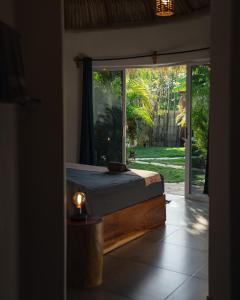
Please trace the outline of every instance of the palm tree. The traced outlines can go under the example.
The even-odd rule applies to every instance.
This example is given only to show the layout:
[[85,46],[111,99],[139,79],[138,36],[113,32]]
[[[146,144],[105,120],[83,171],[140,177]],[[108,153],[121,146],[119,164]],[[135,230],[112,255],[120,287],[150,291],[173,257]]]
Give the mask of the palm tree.
[[131,145],[134,145],[136,138],[139,133],[141,134],[141,124],[142,124],[150,128],[153,127],[152,106],[149,90],[145,80],[139,76],[132,79],[130,73],[127,79],[127,86],[126,105],[127,127],[127,132]]

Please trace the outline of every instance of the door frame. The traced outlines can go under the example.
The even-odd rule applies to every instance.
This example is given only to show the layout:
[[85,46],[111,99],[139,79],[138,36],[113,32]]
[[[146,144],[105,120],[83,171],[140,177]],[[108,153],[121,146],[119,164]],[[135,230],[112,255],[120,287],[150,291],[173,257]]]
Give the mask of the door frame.
[[192,162],[191,158],[192,148],[192,140],[191,136],[192,128],[192,122],[191,118],[192,114],[192,69],[194,66],[211,64],[210,63],[209,59],[204,61],[191,63],[187,64],[187,72],[186,93],[186,132],[185,163],[185,198],[187,199],[199,201],[207,201],[209,200],[209,196],[205,194],[195,194],[191,193],[191,176]]
[[192,84],[192,67],[200,65],[210,64],[210,59],[195,59],[193,62],[185,61],[177,63],[167,63],[163,64],[127,66],[117,67],[105,66],[107,67],[93,67],[93,72],[116,71],[122,72],[122,102],[123,114],[122,121],[123,125],[122,132],[122,162],[126,163],[127,158],[126,151],[126,93],[126,69],[147,68],[154,68],[167,67],[181,65],[186,65],[187,70],[186,85],[186,131],[187,139],[186,137],[185,156],[185,190],[184,195],[186,199],[194,200],[199,201],[208,201],[210,196],[203,194],[191,194],[190,191],[191,165],[191,153],[192,147],[189,132],[191,132],[191,122]]

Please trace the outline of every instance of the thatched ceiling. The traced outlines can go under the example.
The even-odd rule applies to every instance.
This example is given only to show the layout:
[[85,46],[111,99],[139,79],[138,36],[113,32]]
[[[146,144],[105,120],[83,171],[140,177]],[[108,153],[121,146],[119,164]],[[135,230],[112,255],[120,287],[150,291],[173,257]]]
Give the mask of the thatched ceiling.
[[[66,30],[79,30],[99,27],[116,26],[125,24],[148,23],[155,22],[157,18],[155,15],[155,0],[65,0],[65,26]],[[175,16],[179,15],[188,14],[199,10],[208,8],[210,4],[210,0],[175,0]]]

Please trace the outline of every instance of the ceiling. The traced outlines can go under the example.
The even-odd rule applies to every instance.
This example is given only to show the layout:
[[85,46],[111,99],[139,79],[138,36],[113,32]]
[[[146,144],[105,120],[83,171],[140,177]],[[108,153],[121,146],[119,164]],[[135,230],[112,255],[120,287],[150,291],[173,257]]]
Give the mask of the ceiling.
[[[162,21],[157,17],[155,15],[155,0],[65,0],[65,30],[79,30],[95,28],[117,27],[127,25],[148,24]],[[210,4],[210,0],[175,0],[175,14],[172,18],[177,17],[175,16],[190,14],[197,11],[209,8]]]

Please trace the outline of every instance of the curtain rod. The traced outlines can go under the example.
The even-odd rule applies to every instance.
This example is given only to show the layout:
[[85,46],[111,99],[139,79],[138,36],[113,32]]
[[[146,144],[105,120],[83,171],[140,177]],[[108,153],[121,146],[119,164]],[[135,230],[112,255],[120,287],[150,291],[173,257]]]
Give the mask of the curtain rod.
[[[208,47],[203,47],[205,48],[198,48],[194,49],[177,51],[171,52],[159,52],[155,51],[150,54],[146,54],[133,56],[117,57],[107,58],[92,58],[92,61],[107,61],[126,60],[142,58],[153,57],[153,60],[157,61],[156,60],[158,56],[163,56],[180,54],[191,53],[205,50],[209,50],[212,48]],[[77,67],[79,67],[79,63],[83,62],[83,57],[78,56],[74,58],[75,63],[76,61]]]

